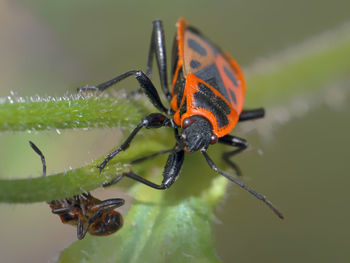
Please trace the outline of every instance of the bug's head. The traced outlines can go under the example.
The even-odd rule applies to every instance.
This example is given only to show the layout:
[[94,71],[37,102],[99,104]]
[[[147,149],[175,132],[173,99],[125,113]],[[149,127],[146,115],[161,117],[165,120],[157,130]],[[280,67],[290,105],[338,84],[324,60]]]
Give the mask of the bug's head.
[[190,153],[200,150],[201,151],[206,151],[210,144],[213,144],[217,142],[218,138],[217,136],[213,134],[213,130],[212,126],[209,121],[205,118],[201,116],[197,115],[192,116],[184,119],[182,125],[183,129],[180,138],[180,142],[184,148],[184,150]]
[[109,211],[101,214],[102,215],[95,220],[90,226],[88,231],[91,235],[102,236],[109,235],[115,232],[121,228],[123,224],[123,219],[120,213],[119,213],[115,211]]

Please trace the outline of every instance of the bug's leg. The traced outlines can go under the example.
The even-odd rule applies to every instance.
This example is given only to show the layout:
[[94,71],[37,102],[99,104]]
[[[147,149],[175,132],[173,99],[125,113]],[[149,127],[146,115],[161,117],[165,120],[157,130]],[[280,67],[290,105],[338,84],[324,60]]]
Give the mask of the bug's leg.
[[[32,149],[40,156],[42,164],[43,174],[42,176],[45,177],[46,175],[46,162],[45,157],[39,148],[31,141],[29,141],[29,143]],[[55,214],[59,214],[63,212],[58,212]],[[50,202],[46,202],[49,204],[50,204]],[[54,213],[55,213],[53,209],[52,211]]]
[[230,158],[235,155],[240,153],[245,150],[248,146],[248,144],[246,140],[245,139],[230,135],[226,135],[220,138],[219,137],[219,142],[223,144],[235,147],[239,147],[236,150],[223,153],[222,157],[225,162],[236,172],[237,176],[241,176],[243,174],[242,173],[238,165],[233,162]]
[[239,147],[238,148],[243,150],[247,148],[248,146],[248,144],[246,140],[242,138],[235,136],[229,135],[229,134],[219,138],[218,142],[223,144],[235,147]]
[[84,224],[83,222],[79,217],[78,221],[77,230],[77,238],[80,240],[82,240],[85,236],[88,230],[89,226],[89,224],[87,224],[84,228]]
[[230,158],[235,155],[243,151],[243,149],[239,149],[232,151],[223,153],[222,156],[223,159],[226,163],[229,166],[234,170],[237,176],[242,176],[242,172],[239,166],[233,161]]
[[108,199],[103,201],[97,205],[98,210],[94,213],[102,213],[110,210],[114,210],[116,208],[124,205],[125,201],[124,199],[119,198],[116,198],[112,199]]
[[45,158],[43,154],[39,148],[31,141],[29,141],[29,143],[32,149],[40,156],[43,168],[43,176],[46,176],[46,163]]
[[70,212],[72,210],[73,206],[67,206],[69,207],[56,208],[52,209],[52,213],[60,215],[60,214],[64,214]]
[[165,113],[168,111],[162,103],[160,99],[159,95],[153,84],[149,78],[143,72],[139,70],[132,70],[118,76],[110,80],[100,84],[96,86],[86,86],[79,89],[78,88],[79,91],[92,90],[104,91],[104,90],[121,81],[131,76],[135,76],[135,77],[139,83],[140,86],[147,96],[151,102],[156,108]]
[[164,126],[169,127],[173,126],[171,120],[167,118],[167,117],[160,113],[153,113],[149,115],[145,117],[144,117],[134,130],[133,130],[129,136],[121,146],[116,150],[108,154],[104,160],[98,167],[100,171],[100,173],[111,159],[122,151],[124,151],[129,147],[131,142],[134,138],[137,133],[144,127],[149,129],[152,128],[159,128]]
[[166,97],[169,102],[171,101],[171,95],[169,91],[167,75],[167,63],[166,56],[165,41],[164,32],[163,28],[162,21],[156,19],[153,23],[153,28],[151,38],[149,51],[148,56],[146,75],[151,79],[152,75],[152,69],[154,52],[156,54],[156,58],[157,62],[161,86],[164,93]]
[[263,118],[265,115],[265,110],[262,108],[258,108],[260,109],[248,110],[243,110],[239,117],[239,121],[245,121],[252,120],[260,118]]
[[89,219],[87,225],[88,223],[88,229],[91,224],[92,224],[104,213],[108,211],[113,210],[116,208],[121,206],[124,205],[125,201],[124,199],[116,198],[114,199],[108,199],[103,201],[96,206],[97,208],[97,209],[94,213]]
[[121,180],[122,178],[127,177],[134,180],[146,185],[152,188],[163,190],[169,188],[175,181],[178,177],[182,167],[184,159],[184,152],[185,151],[182,150],[178,151],[173,151],[169,156],[163,172],[163,179],[161,184],[157,184],[143,178],[131,171],[123,173],[122,175],[116,178],[112,181],[110,183],[102,185],[105,187],[108,186],[115,184]]
[[239,186],[244,189],[267,205],[278,217],[282,219],[284,218],[280,211],[268,200],[267,200],[265,196],[255,191],[240,181],[230,176],[219,169],[205,151],[200,152],[202,153],[210,167],[213,170]]

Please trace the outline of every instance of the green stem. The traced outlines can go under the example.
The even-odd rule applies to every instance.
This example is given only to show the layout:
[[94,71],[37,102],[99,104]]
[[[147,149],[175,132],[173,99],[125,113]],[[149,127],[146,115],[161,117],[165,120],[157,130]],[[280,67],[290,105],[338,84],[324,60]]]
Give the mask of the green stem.
[[105,96],[90,96],[72,95],[67,97],[51,98],[40,97],[30,98],[4,98],[0,104],[0,131],[23,131],[32,130],[36,131],[58,129],[92,128],[93,127],[130,127],[135,125],[142,118],[145,108],[141,102],[134,101],[131,104],[129,99],[118,99]]

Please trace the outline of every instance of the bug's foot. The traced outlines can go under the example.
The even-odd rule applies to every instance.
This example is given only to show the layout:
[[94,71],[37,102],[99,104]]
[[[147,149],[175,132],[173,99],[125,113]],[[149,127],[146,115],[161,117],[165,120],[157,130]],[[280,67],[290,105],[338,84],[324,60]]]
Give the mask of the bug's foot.
[[102,171],[111,159],[113,158],[123,150],[123,148],[121,147],[115,151],[112,152],[108,154],[101,164],[96,167],[99,168],[100,174]]
[[108,161],[105,161],[105,160],[99,165],[97,165],[98,170],[99,168],[99,173],[101,174],[106,165]]
[[96,92],[100,90],[95,86],[87,85],[84,86],[79,88],[77,88],[77,90],[79,93],[90,92]]
[[114,157],[112,155],[112,158],[109,154],[103,161],[100,165],[97,166],[97,169],[98,167],[100,173],[101,173],[110,160]]
[[119,176],[114,179],[110,182],[106,183],[103,184],[102,187],[107,187],[115,184],[119,182],[124,176],[123,174]]

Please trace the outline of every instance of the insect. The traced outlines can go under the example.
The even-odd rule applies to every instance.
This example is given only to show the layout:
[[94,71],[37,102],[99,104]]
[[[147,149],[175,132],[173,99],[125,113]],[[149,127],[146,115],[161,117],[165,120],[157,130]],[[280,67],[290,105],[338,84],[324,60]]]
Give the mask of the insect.
[[[140,122],[118,149],[108,154],[104,160],[98,167],[101,172],[110,160],[129,147],[136,134],[143,128],[152,129],[163,127],[173,127],[176,142],[169,155],[163,173],[163,179],[160,185],[143,178],[131,171],[123,174],[112,181],[109,185],[117,182],[125,176],[156,189],[168,189],[178,177],[184,161],[185,152],[190,153],[200,150],[210,168],[246,190],[264,203],[282,219],[282,215],[275,206],[262,195],[253,190],[238,180],[225,173],[217,167],[206,151],[210,145],[218,143],[236,147],[234,151],[225,154],[226,159],[246,149],[248,145],[246,140],[229,134],[238,122],[256,119],[264,117],[264,109],[243,110],[245,90],[245,81],[241,70],[237,62],[205,37],[196,29],[189,25],[185,19],[180,18],[177,24],[177,31],[175,36],[171,66],[172,83],[170,90],[168,85],[167,66],[163,26],[161,21],[157,20],[153,22],[153,26],[146,73],[139,70],[131,70],[99,85],[81,87],[80,91],[96,90],[103,91],[109,87],[131,76],[135,77],[141,87],[140,91],[144,92],[152,103],[161,113],[153,113],[143,118]],[[151,80],[154,54],[157,62],[162,91],[170,105],[169,109],[164,106],[156,89]]]
[[[88,192],[68,198],[47,202],[52,210],[52,213],[59,215],[62,223],[71,225],[77,227],[77,238],[80,240],[84,238],[87,232],[96,236],[104,236],[109,235],[119,230],[123,224],[123,219],[121,214],[113,209],[124,205],[124,199],[117,198],[115,199],[109,199],[102,201],[94,197]],[[43,176],[46,176],[46,164],[45,157],[37,146],[33,142],[29,141],[31,148],[40,156],[43,167]]]

